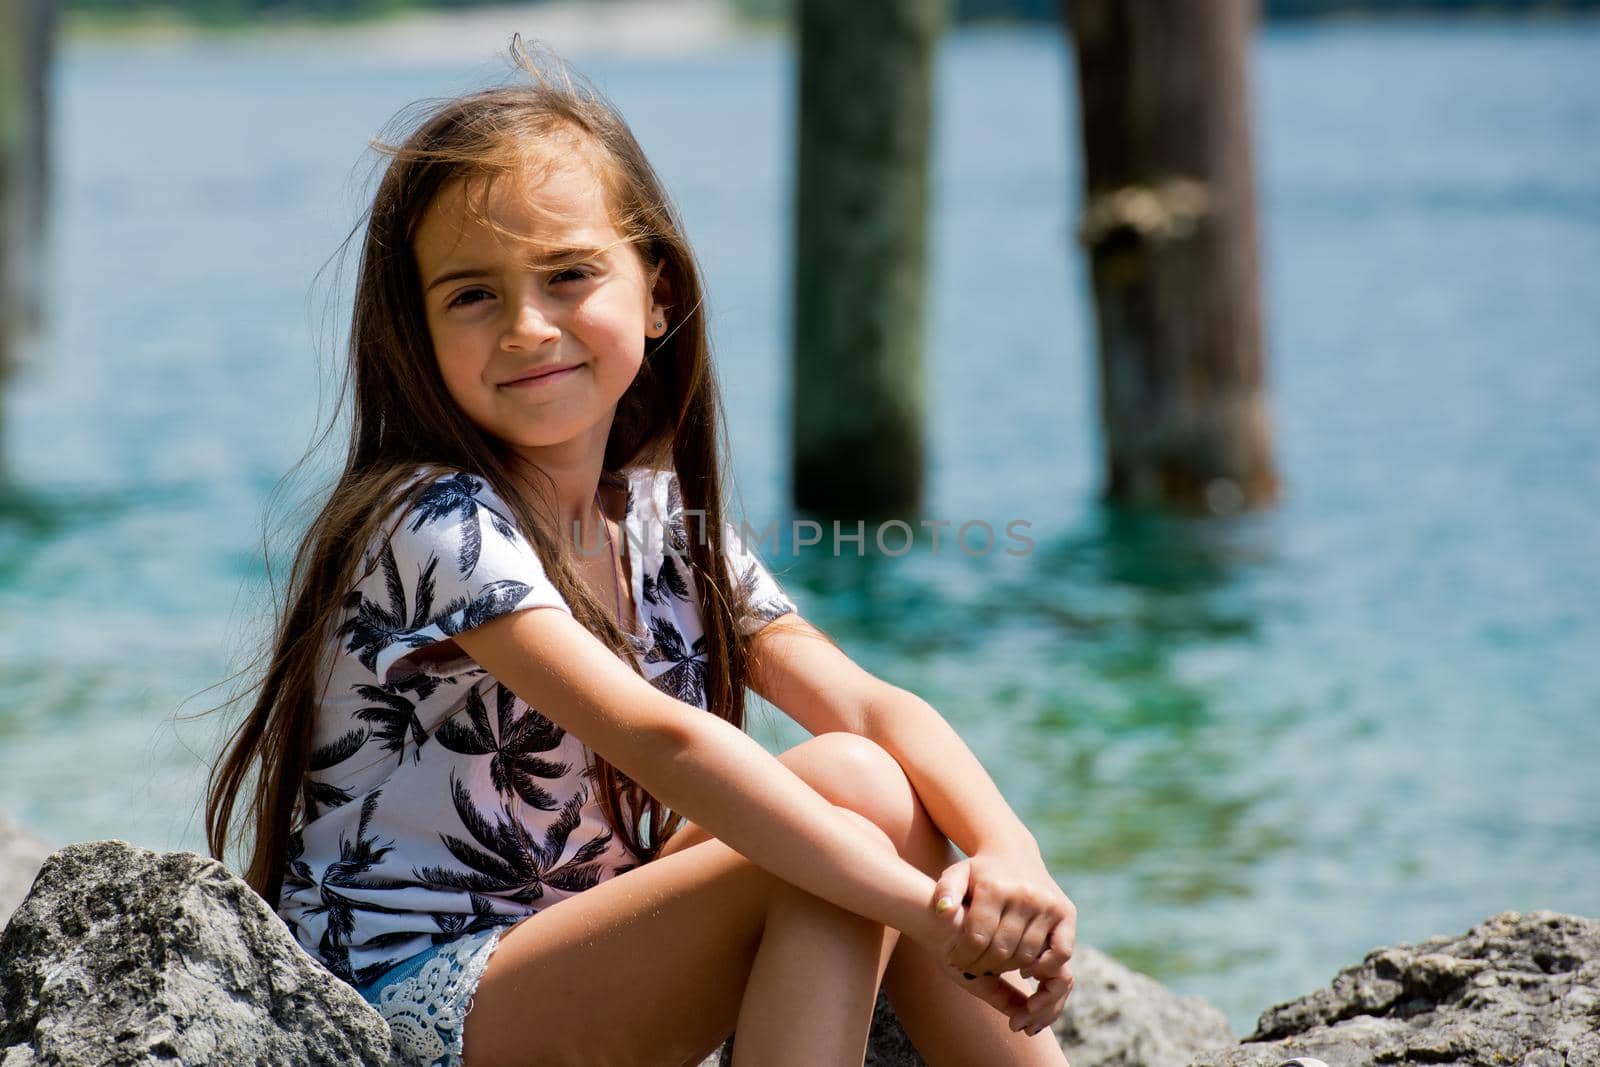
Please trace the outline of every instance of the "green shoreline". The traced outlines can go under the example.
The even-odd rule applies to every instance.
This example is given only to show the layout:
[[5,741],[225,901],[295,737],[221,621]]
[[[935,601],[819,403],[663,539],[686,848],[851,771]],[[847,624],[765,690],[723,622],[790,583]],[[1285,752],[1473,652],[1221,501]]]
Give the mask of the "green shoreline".
[[[154,4],[134,10],[68,10],[62,14],[62,30],[72,38],[95,39],[137,37],[144,38],[214,36],[227,38],[263,32],[303,32],[386,24],[417,16],[467,15],[503,4],[436,4],[423,0],[401,2],[366,10],[257,12],[221,9],[208,13],[172,5]],[[1270,0],[1262,23],[1336,22],[1425,19],[1478,20],[1483,19],[1560,20],[1600,16],[1600,0],[1510,0],[1465,4],[1457,0],[1400,0],[1394,3],[1372,1],[1318,5],[1285,0],[1275,6]],[[733,0],[727,5],[730,19],[743,30],[773,30],[787,25],[788,17],[770,0]],[[954,21],[956,25],[987,28],[1036,25],[1056,20],[1016,15],[974,14]],[[596,6],[606,6],[605,0],[596,0]]]
[[68,11],[63,16],[62,29],[69,37],[93,39],[133,36],[146,37],[189,37],[202,36],[231,37],[264,32],[302,32],[326,29],[343,29],[390,23],[418,15],[446,13],[452,9],[409,7],[371,12],[300,12],[280,14],[231,14],[224,16],[200,16],[170,8],[152,8],[128,12],[92,11]]

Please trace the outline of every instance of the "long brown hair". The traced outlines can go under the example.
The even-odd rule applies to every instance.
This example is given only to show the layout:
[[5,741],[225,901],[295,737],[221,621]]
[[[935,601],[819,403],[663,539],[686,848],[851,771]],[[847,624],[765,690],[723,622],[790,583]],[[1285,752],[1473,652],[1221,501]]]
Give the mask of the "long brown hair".
[[[711,362],[698,267],[675,209],[627,125],[603,95],[548,54],[533,55],[517,38],[510,49],[520,72],[516,82],[438,104],[399,143],[374,145],[390,157],[365,220],[341,399],[351,395],[348,449],[342,471],[297,545],[264,671],[240,700],[254,699],[212,770],[207,791],[206,830],[212,856],[224,857],[242,795],[249,801],[240,821],[250,840],[245,876],[254,889],[275,905],[301,802],[316,714],[330,661],[328,647],[360,564],[361,548],[380,536],[383,518],[407,502],[407,487],[419,467],[467,470],[484,479],[505,500],[577,619],[625,661],[639,668],[617,623],[579,577],[571,547],[550,521],[528,505],[508,448],[472,423],[449,396],[435,361],[411,244],[418,225],[443,188],[458,180],[487,185],[501,178],[517,179],[579,153],[592,164],[606,189],[617,229],[670,287],[673,325],[667,336],[648,342],[643,367],[619,402],[605,450],[602,480],[615,484],[627,465],[675,469],[686,516],[702,516],[686,545],[705,626],[708,710],[742,729],[746,656],[735,622],[743,591],[720,564],[723,526],[721,407]],[[595,753],[590,772],[611,827],[635,854],[648,861],[683,820]]]

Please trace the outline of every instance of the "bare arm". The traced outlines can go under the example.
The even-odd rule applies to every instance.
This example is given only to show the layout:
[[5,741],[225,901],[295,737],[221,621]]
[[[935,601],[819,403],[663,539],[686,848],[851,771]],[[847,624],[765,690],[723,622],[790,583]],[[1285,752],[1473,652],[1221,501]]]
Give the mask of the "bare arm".
[[1039,851],[1031,834],[1015,815],[978,759],[938,712],[919,696],[883,681],[860,667],[818,630],[793,613],[775,620],[755,635],[756,664],[751,673],[751,687],[814,734],[846,730],[870,738],[897,758],[934,822],[968,856],[992,849]]
[[867,839],[861,828],[742,731],[703,710],[673,699],[642,679],[570,616],[558,611],[534,610],[511,614],[455,636],[456,643],[498,680],[553,721],[580,738],[660,800],[776,876],[837,905],[893,927],[926,944],[939,945],[954,932],[931,908],[935,884],[929,877]]
[[1020,967],[1045,980],[1020,1012],[1013,1012],[1013,1028],[1036,1027],[1055,1017],[1073,985],[1069,962],[1075,948],[1076,908],[1052,878],[1034,840],[975,756],[938,712],[918,696],[883,681],[858,666],[827,637],[795,614],[776,619],[756,635],[751,686],[813,733],[847,730],[872,739],[897,759],[934,822],[969,858],[948,868],[939,878],[936,893],[964,903],[961,935],[943,958],[962,973],[998,975]]

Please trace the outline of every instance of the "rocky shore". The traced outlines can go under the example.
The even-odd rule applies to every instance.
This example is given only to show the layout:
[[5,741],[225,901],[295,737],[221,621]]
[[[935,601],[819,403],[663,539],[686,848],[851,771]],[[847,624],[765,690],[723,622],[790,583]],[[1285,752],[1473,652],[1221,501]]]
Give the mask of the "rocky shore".
[[1373,950],[1360,964],[1340,971],[1330,986],[1262,1013],[1255,1032],[1237,1047],[1210,1051],[1193,1060],[1193,1067],[1275,1067],[1291,1057],[1316,1057],[1332,1067],[1363,1067],[1380,1064],[1512,1065],[1516,1067],[1600,1067],[1600,921],[1544,911],[1522,914],[1504,911],[1463,934]]
[[[157,853],[116,841],[79,843],[54,853],[0,820],[0,924],[10,904],[26,894],[0,935],[0,1067],[102,1064],[395,1064],[387,1025],[363,1000],[298,947],[264,902],[219,863],[188,853]],[[1053,1030],[1074,1067],[1273,1067],[1294,1056],[1314,1056],[1334,1067],[1405,1063],[1530,1067],[1600,1067],[1600,922],[1548,912],[1497,915],[1459,936],[1376,950],[1324,989],[1264,1012],[1255,1033],[1238,1043],[1221,1013],[1201,999],[1180,997],[1085,945],[1076,958],[1077,987]],[[866,1063],[874,1067],[922,1064],[882,998]]]

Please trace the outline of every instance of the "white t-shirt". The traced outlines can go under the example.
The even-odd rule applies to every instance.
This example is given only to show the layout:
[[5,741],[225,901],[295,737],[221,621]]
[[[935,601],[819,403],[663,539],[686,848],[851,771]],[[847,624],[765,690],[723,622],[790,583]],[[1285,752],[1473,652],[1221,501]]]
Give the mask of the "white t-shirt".
[[[465,655],[448,662],[409,659],[407,654],[506,614],[538,606],[570,611],[506,506],[483,479],[459,471],[436,476],[387,541],[369,549],[331,651],[331,679],[316,713],[303,828],[292,838],[278,910],[301,944],[345,980],[361,985],[435,943],[515,921],[639,864],[639,859],[611,831],[585,771],[592,753],[580,740],[531,708]],[[643,630],[628,637],[649,681],[679,700],[705,708],[705,645],[697,595],[688,567],[682,503],[672,471],[628,470],[627,533],[631,589]],[[795,606],[730,524],[723,536],[731,574],[752,590],[750,613],[737,624],[748,635]]]

